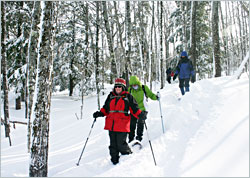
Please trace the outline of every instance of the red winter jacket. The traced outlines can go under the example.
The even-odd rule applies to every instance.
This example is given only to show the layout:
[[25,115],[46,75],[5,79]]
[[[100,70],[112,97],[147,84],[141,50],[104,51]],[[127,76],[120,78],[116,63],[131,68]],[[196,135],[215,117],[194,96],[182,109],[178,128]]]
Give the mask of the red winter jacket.
[[141,111],[138,106],[138,105],[132,95],[126,91],[122,91],[121,95],[116,95],[115,92],[111,92],[108,96],[103,107],[102,107],[100,111],[106,116],[105,126],[104,129],[117,132],[130,132],[130,118],[131,120],[130,113],[138,119],[138,115],[142,112]]

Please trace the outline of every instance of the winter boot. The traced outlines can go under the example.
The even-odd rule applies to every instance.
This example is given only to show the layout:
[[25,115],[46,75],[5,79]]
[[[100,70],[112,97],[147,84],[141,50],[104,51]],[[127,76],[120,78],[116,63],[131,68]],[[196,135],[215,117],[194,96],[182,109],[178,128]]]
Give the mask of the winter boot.
[[132,142],[134,139],[134,137],[132,140],[130,137],[128,143]]
[[183,96],[185,94],[184,87],[182,87],[180,89]]
[[116,157],[111,157],[111,161],[115,166],[118,162],[119,164],[119,156],[114,156]]
[[127,152],[121,152],[121,155],[128,155],[133,153],[130,148]]
[[136,136],[136,140],[140,142],[142,141],[142,137],[140,136]]

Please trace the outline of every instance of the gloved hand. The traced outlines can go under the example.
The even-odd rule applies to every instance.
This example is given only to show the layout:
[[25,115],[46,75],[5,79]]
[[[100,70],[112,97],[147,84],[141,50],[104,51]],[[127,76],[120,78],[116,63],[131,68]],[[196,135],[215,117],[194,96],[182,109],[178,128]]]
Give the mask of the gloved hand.
[[193,84],[195,81],[195,76],[192,76],[191,81]]
[[142,111],[138,116],[140,120],[144,120],[143,121],[147,119],[147,113],[149,112],[145,111]]
[[93,117],[95,118],[102,117],[105,115],[101,112],[99,111],[95,111],[97,112],[93,113]]
[[158,91],[156,96],[158,101],[160,100],[161,96],[159,92]]
[[173,78],[173,81],[177,78],[177,74],[175,74]]

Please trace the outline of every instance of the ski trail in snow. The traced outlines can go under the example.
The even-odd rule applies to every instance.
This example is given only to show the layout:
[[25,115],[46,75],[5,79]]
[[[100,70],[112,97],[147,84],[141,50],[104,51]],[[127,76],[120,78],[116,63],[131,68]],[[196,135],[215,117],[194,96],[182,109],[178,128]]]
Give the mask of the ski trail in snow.
[[[155,154],[158,161],[158,165],[163,166],[165,171],[164,175],[177,177],[181,174],[180,169],[181,171],[180,165],[183,160],[185,152],[191,141],[194,136],[199,133],[199,130],[205,122],[211,122],[216,116],[210,114],[216,109],[215,103],[211,103],[210,101],[213,97],[215,102],[218,96],[219,98],[220,88],[212,83],[207,84],[203,87],[198,83],[194,83],[191,88],[191,91],[183,96],[182,97],[181,101],[177,101],[172,105],[163,105],[164,115],[167,117],[164,117],[165,125],[167,125],[167,131],[165,135],[161,137],[154,139],[153,144],[158,146]],[[178,94],[176,94],[176,87],[171,87],[170,92],[173,96],[165,96],[171,98],[171,97],[178,98]],[[203,106],[199,107],[202,101]],[[210,99],[206,99],[209,97]]]
[[183,174],[189,170],[197,165],[204,160],[218,148],[230,137],[232,133],[236,131],[239,127],[247,121],[249,120],[249,116],[247,116],[242,120],[232,129],[228,132],[228,134],[219,141],[218,142],[216,145],[209,150],[202,156],[199,158],[201,159],[199,159],[194,162],[189,166],[184,169],[183,169],[181,173]]

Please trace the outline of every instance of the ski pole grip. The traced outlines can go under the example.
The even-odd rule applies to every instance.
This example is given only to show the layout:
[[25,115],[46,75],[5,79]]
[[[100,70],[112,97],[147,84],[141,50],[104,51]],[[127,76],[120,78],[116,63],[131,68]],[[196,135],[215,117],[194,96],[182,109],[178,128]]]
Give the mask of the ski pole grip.
[[160,100],[161,97],[160,93],[161,92],[157,91],[157,96]]

